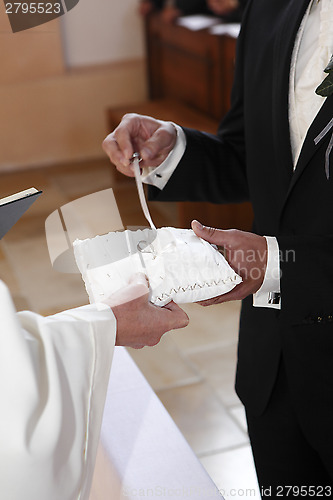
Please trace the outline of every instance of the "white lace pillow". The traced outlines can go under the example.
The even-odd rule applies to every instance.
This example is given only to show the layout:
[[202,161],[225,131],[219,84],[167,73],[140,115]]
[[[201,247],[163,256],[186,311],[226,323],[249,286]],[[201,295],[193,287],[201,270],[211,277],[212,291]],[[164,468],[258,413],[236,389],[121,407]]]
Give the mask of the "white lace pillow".
[[[229,265],[223,255],[207,242],[197,237],[192,230],[167,227],[158,229],[153,234],[151,229],[147,229],[135,231],[114,232],[91,239],[74,241],[74,252],[77,264],[81,273],[91,302],[100,302],[127,284],[131,276],[137,272],[144,272],[149,279],[150,297],[151,302],[162,307],[172,300],[177,303],[184,303],[195,302],[211,298],[229,292],[242,280]],[[154,237],[152,242],[152,233]]]

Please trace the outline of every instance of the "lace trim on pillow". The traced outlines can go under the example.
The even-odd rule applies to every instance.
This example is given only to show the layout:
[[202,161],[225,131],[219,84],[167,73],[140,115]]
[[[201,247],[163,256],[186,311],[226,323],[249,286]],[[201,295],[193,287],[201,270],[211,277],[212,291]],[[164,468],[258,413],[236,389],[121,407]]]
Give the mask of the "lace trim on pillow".
[[153,301],[163,301],[167,299],[180,292],[192,291],[197,289],[201,289],[207,287],[218,286],[221,284],[225,284],[228,282],[232,282],[237,281],[238,277],[236,274],[235,276],[224,279],[214,280],[210,282],[206,282],[201,284],[197,283],[190,285],[185,286],[180,286],[176,288],[171,288],[170,292],[164,292],[159,296],[152,297]]

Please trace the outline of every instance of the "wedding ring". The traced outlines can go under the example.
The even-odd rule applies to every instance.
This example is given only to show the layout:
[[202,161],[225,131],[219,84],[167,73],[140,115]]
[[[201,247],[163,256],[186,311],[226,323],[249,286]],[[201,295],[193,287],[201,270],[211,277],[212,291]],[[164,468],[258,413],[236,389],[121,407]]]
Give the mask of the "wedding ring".
[[137,162],[141,162],[142,160],[142,159],[139,152],[134,152],[130,160],[130,162],[132,162],[137,159],[139,161]]

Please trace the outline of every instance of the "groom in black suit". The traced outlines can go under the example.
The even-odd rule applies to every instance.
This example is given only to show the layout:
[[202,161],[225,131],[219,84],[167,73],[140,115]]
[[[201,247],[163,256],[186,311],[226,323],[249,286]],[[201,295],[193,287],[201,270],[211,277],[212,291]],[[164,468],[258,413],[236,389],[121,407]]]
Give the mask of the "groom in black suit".
[[[126,115],[119,126],[104,142],[104,148],[117,168],[127,175],[133,175],[129,160],[135,150],[139,150],[143,159],[142,166],[158,167],[146,176],[147,182],[159,186],[150,188],[151,198],[158,200],[205,201],[224,203],[251,200],[254,211],[253,233],[215,230],[194,223],[193,228],[198,235],[223,247],[231,264],[243,277],[243,282],[227,295],[206,302],[209,304],[243,298],[240,326],[236,390],[246,409],[249,431],[259,482],[263,496],[286,498],[290,496],[331,496],[333,480],[333,152],[333,97],[329,85],[326,98],[314,94],[325,75],[322,71],[329,62],[333,47],[333,0],[253,0],[248,3],[238,44],[236,71],[231,110],[222,122],[216,136],[188,129],[179,130],[172,124],[136,115]],[[187,145],[176,169],[170,169],[162,161],[172,162],[169,153],[180,140]],[[262,292],[266,298],[259,308],[253,305],[253,295]],[[269,282],[267,274],[269,268],[279,275]],[[325,60],[318,75],[314,69]],[[168,179],[164,186],[161,182],[164,175]],[[296,488],[288,493],[289,485]],[[271,262],[278,255],[278,262]]]

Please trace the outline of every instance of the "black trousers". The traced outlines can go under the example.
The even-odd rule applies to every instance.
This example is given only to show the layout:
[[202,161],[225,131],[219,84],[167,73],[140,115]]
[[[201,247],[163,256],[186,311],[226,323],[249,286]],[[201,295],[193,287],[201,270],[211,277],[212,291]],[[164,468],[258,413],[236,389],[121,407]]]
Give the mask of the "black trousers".
[[[293,401],[289,389],[284,364],[282,359],[280,366],[278,377],[268,406],[263,415],[257,417],[246,412],[249,433],[260,490],[262,498],[333,498],[333,423],[325,446],[315,446],[313,442],[310,444],[302,425],[302,416],[297,414],[293,406]],[[314,425],[320,425],[317,421]],[[332,446],[326,445],[331,442]]]

